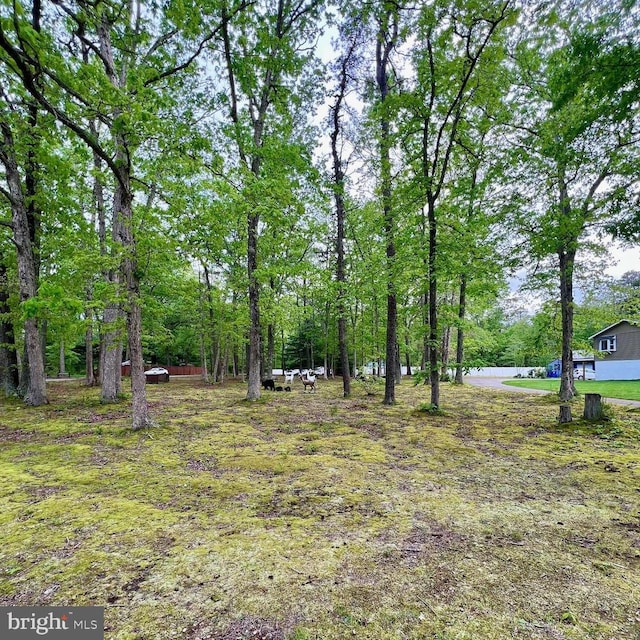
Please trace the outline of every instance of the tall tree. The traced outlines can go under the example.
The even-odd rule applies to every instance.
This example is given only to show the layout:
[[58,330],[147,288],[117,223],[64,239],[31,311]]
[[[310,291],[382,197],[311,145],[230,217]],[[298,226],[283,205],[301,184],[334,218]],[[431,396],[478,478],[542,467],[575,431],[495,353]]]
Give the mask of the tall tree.
[[[19,20],[23,9],[14,3],[14,20],[0,25],[0,46],[13,70],[37,103],[88,145],[110,170],[114,182],[112,234],[117,251],[126,312],[129,355],[131,362],[132,418],[134,430],[152,424],[146,397],[141,333],[140,266],[136,248],[137,221],[134,214],[134,186],[141,176],[137,175],[135,161],[141,154],[141,146],[166,132],[166,118],[170,116],[171,99],[180,89],[179,81],[192,66],[205,45],[216,35],[220,23],[193,31],[193,15],[167,6],[161,20],[148,14],[142,2],[113,6],[106,2],[76,4],[61,2],[50,8],[47,24],[54,24],[56,28],[40,39],[31,26]],[[93,124],[97,118],[109,134],[102,139],[97,137]],[[90,60],[83,59],[83,47],[93,52]],[[118,358],[116,353],[115,375],[119,375]]]
[[499,2],[462,3],[452,7],[448,2],[434,2],[421,8],[416,26],[416,42],[413,52],[417,80],[412,101],[407,105],[411,116],[408,125],[409,129],[419,130],[416,155],[420,158],[417,180],[421,188],[426,208],[428,271],[427,277],[429,368],[432,408],[438,408],[440,403],[440,330],[438,320],[438,269],[439,225],[437,204],[449,184],[451,161],[457,142],[458,130],[467,110],[474,100],[483,101],[482,83],[492,82],[493,67],[501,60],[501,46],[498,36],[503,28],[515,17],[511,0]]
[[396,276],[396,219],[392,197],[392,171],[391,152],[393,144],[391,125],[391,55],[396,46],[399,33],[399,6],[395,3],[383,2],[376,19],[377,23],[375,58],[376,64],[377,116],[379,131],[380,188],[382,204],[384,233],[386,242],[386,261],[385,272],[387,305],[386,332],[385,393],[383,403],[389,405],[395,403],[396,368],[397,358],[397,299]]
[[343,397],[349,397],[351,392],[347,329],[346,285],[347,281],[345,262],[345,230],[346,208],[345,202],[346,180],[344,161],[342,156],[344,128],[343,119],[347,110],[347,102],[359,45],[360,30],[346,23],[341,35],[345,48],[336,65],[337,75],[337,90],[334,101],[330,108],[330,118],[331,126],[330,133],[333,176],[333,185],[336,221],[336,236],[335,240],[337,295],[337,312],[338,344],[343,384]]
[[[568,12],[553,32],[555,36],[535,34],[520,47],[522,112],[519,161],[528,174],[520,173],[521,191],[528,187],[536,205],[527,207],[519,228],[527,230],[531,255],[540,261],[553,255],[558,275],[562,320],[562,357],[560,399],[568,402],[575,394],[572,359],[574,314],[574,284],[577,256],[590,231],[603,230],[614,216],[637,196],[639,180],[637,170],[640,123],[637,99],[638,79],[636,73],[640,51],[629,33],[625,34],[627,13],[621,5],[617,10],[600,14],[597,23],[585,24],[583,14]],[[565,408],[560,421],[571,421],[570,411]],[[539,48],[541,38],[545,39],[547,47]],[[537,105],[533,118],[531,104]],[[635,64],[625,64],[632,58]]]
[[[39,191],[39,172],[38,151],[43,133],[39,123],[41,115],[36,101],[13,82],[14,78],[10,72],[2,74],[11,89],[2,91],[0,98],[0,161],[4,166],[6,186],[1,192],[10,204],[12,218],[10,225],[17,254],[19,291],[21,302],[26,303],[37,296],[40,267],[41,198]],[[36,316],[26,315],[24,323],[25,354],[19,388],[21,394],[27,404],[40,405],[48,402],[46,391],[46,376],[41,336],[41,326]],[[31,11],[23,12],[25,29],[32,32],[37,39],[41,31],[42,9],[40,2],[31,5]],[[1,61],[4,66],[11,65],[11,58],[3,57]],[[33,78],[34,85],[39,81]]]
[[253,4],[240,21],[232,22],[230,9],[224,4],[222,19],[222,34],[229,91],[229,115],[232,125],[232,136],[237,147],[240,165],[243,171],[246,224],[248,297],[250,322],[249,331],[247,400],[254,401],[260,397],[262,363],[259,256],[259,245],[261,213],[264,209],[263,201],[269,194],[268,178],[264,175],[265,158],[274,151],[273,146],[277,136],[277,120],[269,116],[277,114],[287,118],[287,100],[297,101],[293,90],[300,77],[309,55],[308,44],[318,34],[317,19],[321,0],[294,2],[287,0],[277,0]]

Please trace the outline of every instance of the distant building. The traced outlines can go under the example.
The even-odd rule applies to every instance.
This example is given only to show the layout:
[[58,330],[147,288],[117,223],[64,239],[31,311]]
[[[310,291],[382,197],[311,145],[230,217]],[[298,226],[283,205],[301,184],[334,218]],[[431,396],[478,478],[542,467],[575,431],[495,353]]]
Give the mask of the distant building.
[[640,328],[637,323],[623,319],[603,329],[590,337],[593,342],[594,348],[599,357],[597,362],[598,380],[640,380]]
[[[584,378],[585,371],[595,371],[595,355],[579,351],[573,351],[572,355],[574,370],[577,369],[582,372]],[[546,366],[547,376],[551,378],[559,378],[561,373],[561,359],[556,359]]]

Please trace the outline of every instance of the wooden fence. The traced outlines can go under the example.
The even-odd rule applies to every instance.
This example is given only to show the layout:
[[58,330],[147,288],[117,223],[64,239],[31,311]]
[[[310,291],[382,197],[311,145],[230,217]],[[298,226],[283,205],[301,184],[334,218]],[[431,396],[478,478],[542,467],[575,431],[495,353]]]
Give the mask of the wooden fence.
[[[202,375],[202,367],[187,365],[177,366],[169,365],[171,366],[155,365],[145,365],[145,371],[157,366],[161,366],[167,370],[170,376],[191,375]],[[130,365],[122,365],[121,373],[124,378],[130,376]]]

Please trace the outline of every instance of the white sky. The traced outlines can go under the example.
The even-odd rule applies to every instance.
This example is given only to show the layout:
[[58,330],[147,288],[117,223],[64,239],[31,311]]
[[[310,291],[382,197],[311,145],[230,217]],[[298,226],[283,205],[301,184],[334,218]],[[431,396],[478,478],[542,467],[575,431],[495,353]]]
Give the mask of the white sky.
[[617,278],[629,271],[640,271],[640,247],[634,247],[629,249],[625,249],[619,246],[614,246],[611,250],[611,254],[613,259],[611,264],[606,270],[607,274]]

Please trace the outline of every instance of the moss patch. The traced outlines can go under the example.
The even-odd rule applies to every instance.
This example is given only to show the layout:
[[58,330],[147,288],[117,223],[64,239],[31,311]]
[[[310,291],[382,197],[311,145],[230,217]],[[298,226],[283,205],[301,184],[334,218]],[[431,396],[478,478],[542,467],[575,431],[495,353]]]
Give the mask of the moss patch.
[[147,388],[158,428],[136,434],[127,429],[129,404],[101,406],[97,392],[69,382],[52,385],[47,408],[23,408],[11,401],[3,402],[0,423],[0,604],[92,604],[106,606],[106,638],[122,640],[269,638],[286,640],[364,638],[502,639],[506,638],[633,639],[640,637],[640,475],[639,414],[617,407],[608,423],[557,426],[557,407],[543,398],[454,385],[442,385],[442,414],[420,411],[428,390],[402,383],[394,407],[382,407],[381,398],[364,394],[342,399],[340,383],[320,381],[317,393],[264,394],[261,403],[244,403],[245,386],[233,381],[213,387],[174,377],[168,385]]

